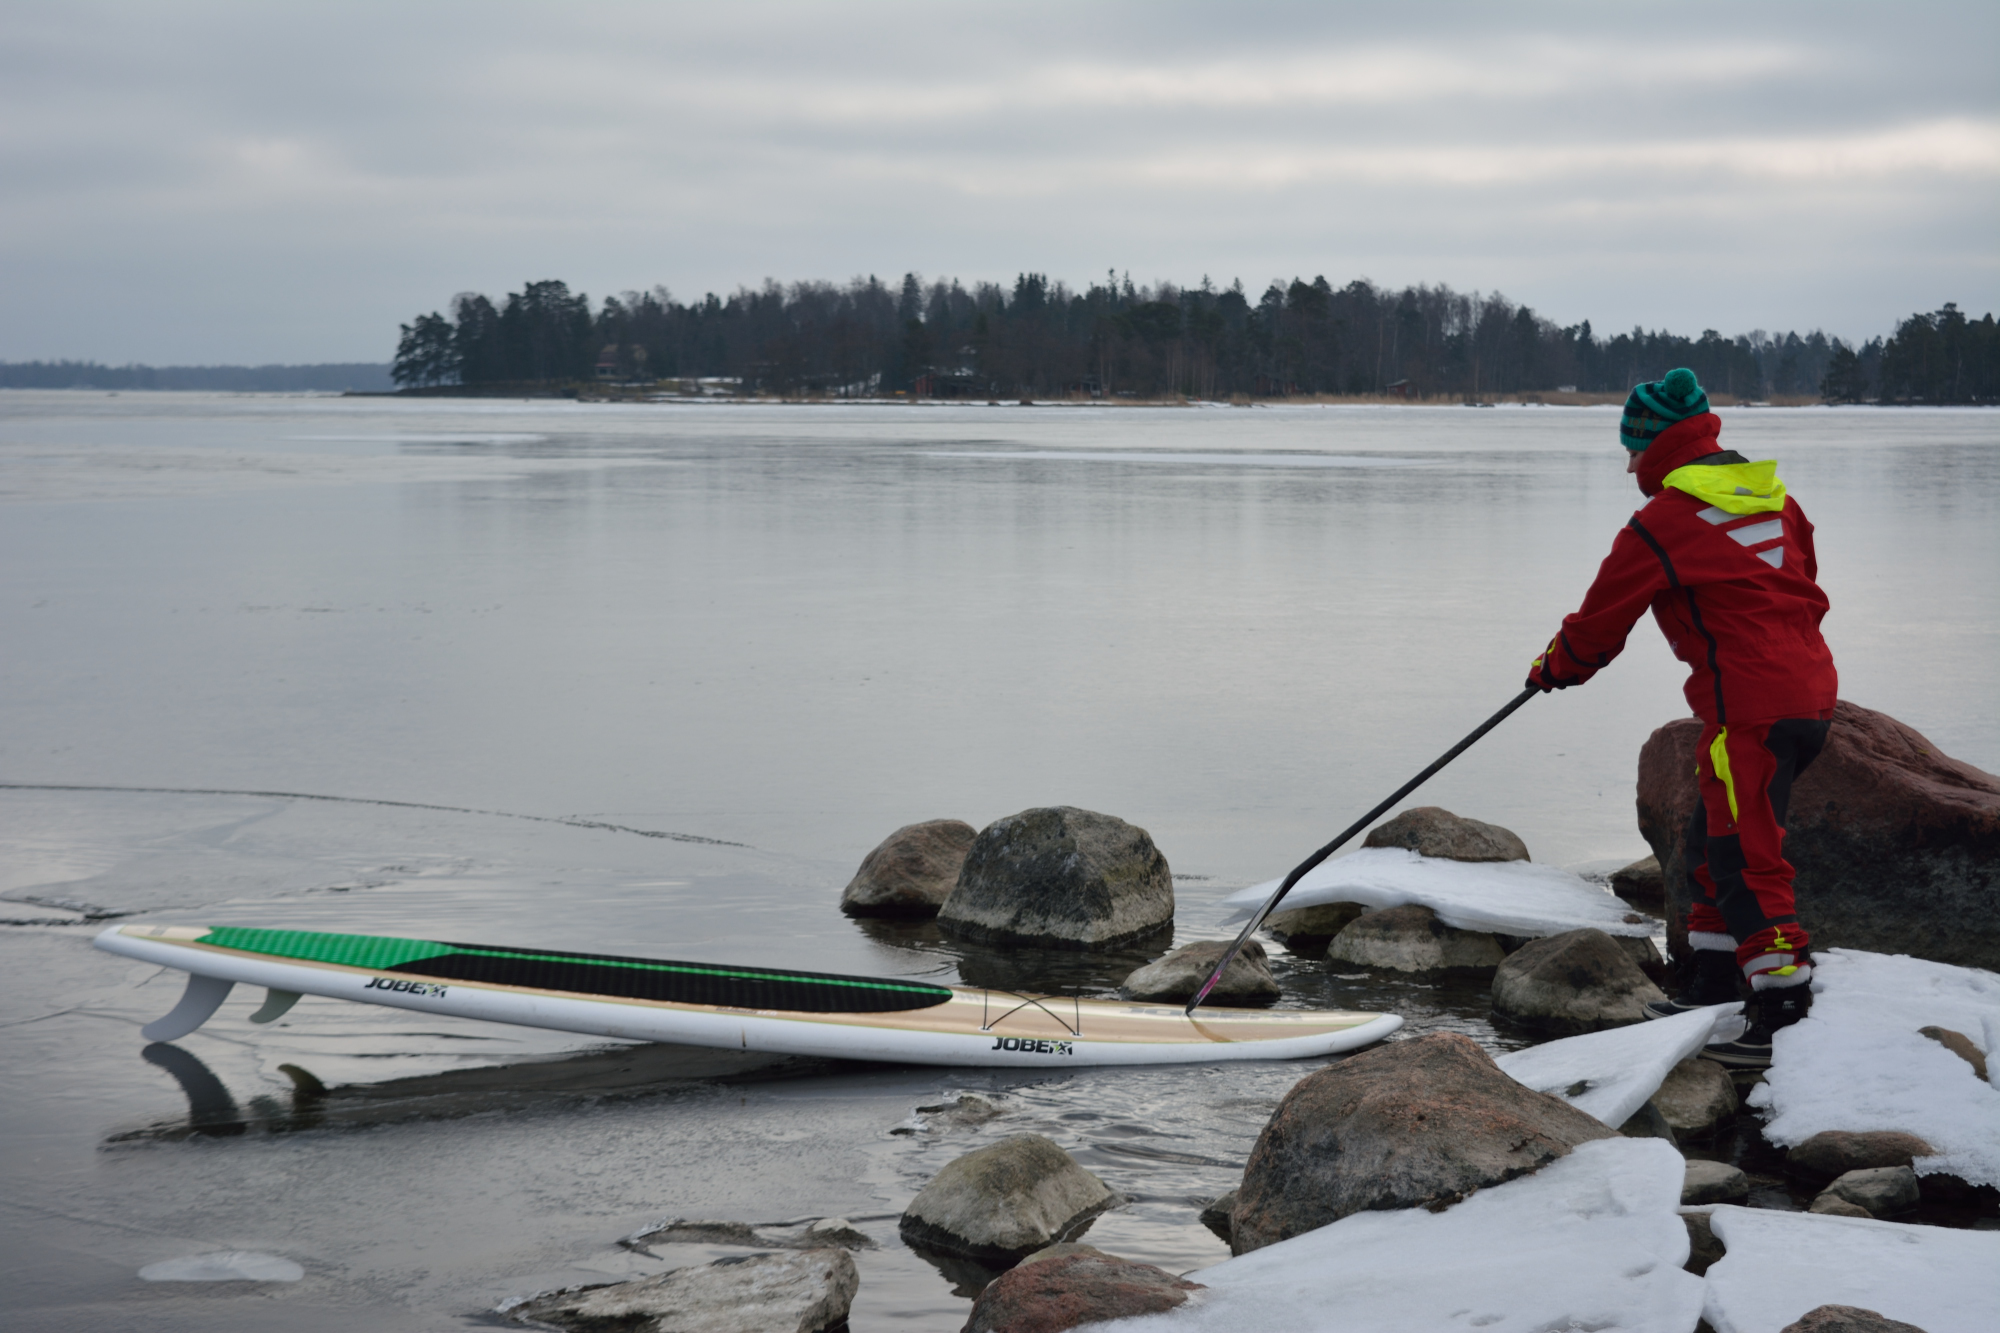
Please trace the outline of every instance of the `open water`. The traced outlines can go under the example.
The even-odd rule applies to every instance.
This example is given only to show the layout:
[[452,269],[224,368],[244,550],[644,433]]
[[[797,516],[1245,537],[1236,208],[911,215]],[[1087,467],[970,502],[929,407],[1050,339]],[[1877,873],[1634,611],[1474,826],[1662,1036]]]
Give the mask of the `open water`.
[[[1139,958],[1006,959],[950,945],[929,928],[853,924],[835,906],[860,856],[900,824],[1067,802],[1148,827],[1176,871],[1180,940],[1221,935],[1215,900],[1287,868],[1507,700],[1636,503],[1610,409],[773,407],[0,393],[0,783],[0,910],[0,971],[0,1263],[14,1327],[451,1329],[490,1323],[504,1299],[719,1257],[715,1247],[621,1248],[619,1239],[669,1216],[767,1222],[845,1215],[872,1233],[854,1327],[956,1328],[968,1287],[900,1246],[892,1219],[943,1162],[1008,1132],[1046,1132],[1135,1202],[1094,1225],[1094,1244],[1182,1271],[1226,1257],[1194,1213],[1233,1181],[1270,1109],[1309,1064],[1023,1075],[775,1062],[604,1043],[308,1000],[270,1029],[246,1025],[247,994],[174,1048],[144,1048],[135,1029],[173,1004],[179,979],[90,950],[88,917],[338,929],[941,978],[1009,965],[1051,989],[1106,993]],[[1724,442],[1779,469],[1815,522],[1843,696],[1894,714],[1967,762],[2000,770],[2000,417],[1986,411],[1728,410]],[[1653,727],[1684,713],[1677,665],[1643,622],[1624,658],[1586,688],[1535,700],[1413,799],[1514,828],[1540,861],[1602,870],[1644,854],[1631,814],[1636,751]],[[1388,982],[1281,959],[1288,1003],[1384,1008],[1503,1047],[1476,990]],[[306,1270],[296,1284],[145,1283],[140,1267],[221,1249],[280,1254]],[[969,1091],[1001,1094],[1009,1113],[979,1125],[920,1110]]]

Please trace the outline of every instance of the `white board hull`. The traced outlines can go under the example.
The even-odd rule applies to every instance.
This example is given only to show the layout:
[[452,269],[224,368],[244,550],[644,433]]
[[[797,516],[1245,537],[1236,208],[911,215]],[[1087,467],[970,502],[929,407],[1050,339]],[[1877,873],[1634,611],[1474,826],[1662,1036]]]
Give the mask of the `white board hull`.
[[112,925],[93,942],[107,952],[230,982],[400,1009],[620,1039],[672,1043],[788,1055],[953,1066],[1032,1067],[1166,1064],[1321,1056],[1372,1044],[1397,1030],[1403,1019],[1392,1014],[1206,1009],[1190,1020],[1178,1004],[1059,999],[957,987],[950,1002],[930,1008],[884,1013],[808,1013],[738,1009],[657,1001],[583,996],[467,981],[436,982],[395,972],[273,958],[199,944],[200,928]]

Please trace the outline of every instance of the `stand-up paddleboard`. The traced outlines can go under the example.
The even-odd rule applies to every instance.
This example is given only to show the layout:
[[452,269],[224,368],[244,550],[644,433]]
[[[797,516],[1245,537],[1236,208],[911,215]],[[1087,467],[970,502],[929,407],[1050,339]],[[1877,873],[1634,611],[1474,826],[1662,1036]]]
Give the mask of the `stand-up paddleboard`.
[[236,983],[267,986],[270,995],[250,1021],[271,1022],[304,994],[600,1036],[796,1055],[962,1066],[1157,1064],[1318,1056],[1371,1044],[1400,1028],[1400,1016],[1362,1012],[1204,1009],[1193,1019],[1179,1005],[1053,997],[922,982],[374,936],[227,927],[112,925],[96,937],[96,948],[191,973],[180,1005],[142,1031],[149,1040],[173,1041],[207,1022]]

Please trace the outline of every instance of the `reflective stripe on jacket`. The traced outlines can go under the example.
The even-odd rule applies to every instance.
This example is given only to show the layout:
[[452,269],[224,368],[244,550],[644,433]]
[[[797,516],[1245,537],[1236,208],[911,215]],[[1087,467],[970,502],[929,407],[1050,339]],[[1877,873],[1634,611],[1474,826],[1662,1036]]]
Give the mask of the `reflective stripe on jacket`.
[[1641,613],[1649,607],[1677,657],[1692,669],[1685,693],[1696,715],[1717,724],[1816,715],[1834,706],[1838,675],[1818,627],[1829,605],[1818,585],[1812,526],[1767,462],[1700,462],[1719,453],[1720,420],[1711,412],[1674,424],[1657,436],[1640,461],[1639,482],[1651,499],[1620,532],[1578,611],[1565,618],[1548,660],[1555,675],[1584,681],[1616,657]]

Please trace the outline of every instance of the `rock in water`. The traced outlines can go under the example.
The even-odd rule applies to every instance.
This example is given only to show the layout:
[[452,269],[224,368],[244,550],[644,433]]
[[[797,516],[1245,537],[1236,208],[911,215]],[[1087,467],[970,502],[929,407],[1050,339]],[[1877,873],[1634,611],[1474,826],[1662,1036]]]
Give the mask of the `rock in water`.
[[1207,1204],[1197,1216],[1201,1224],[1226,1243],[1230,1242],[1232,1237],[1232,1217],[1237,1202],[1238,1192],[1232,1189]]
[[975,1302],[962,1333],[1057,1333],[1084,1324],[1163,1312],[1185,1303],[1190,1293],[1206,1289],[1156,1267],[1107,1255],[1089,1246],[1059,1245],[1029,1258],[985,1287]]
[[[1202,941],[1186,945],[1128,975],[1121,986],[1125,994],[1139,1000],[1184,1000],[1192,997],[1230,947],[1230,941]],[[1211,1001],[1267,1003],[1282,993],[1270,970],[1267,955],[1261,943],[1251,939],[1237,952],[1209,997]]]
[[1323,957],[1332,939],[1366,910],[1363,905],[1354,903],[1331,903],[1275,912],[1266,919],[1264,928],[1292,954],[1307,957]]
[[1595,928],[1585,928],[1530,942],[1506,958],[1497,968],[1492,989],[1492,1008],[1497,1015],[1527,1027],[1552,1033],[1579,1034],[1643,1021],[1645,1003],[1666,998],[1615,939]]
[[1405,848],[1424,856],[1472,862],[1530,860],[1528,850],[1520,837],[1502,827],[1464,818],[1442,808],[1426,806],[1407,809],[1371,831],[1364,840],[1364,846]]
[[[1797,910],[1817,949],[1844,946],[2000,971],[2000,778],[1944,755],[1923,736],[1889,716],[1842,701],[1836,708],[1826,747],[1793,788],[1783,850],[1796,869]],[[1656,730],[1640,752],[1638,802],[1640,830],[1661,861],[1667,893],[1671,953],[1686,957],[1684,917],[1688,901],[1683,845],[1688,820],[1698,801],[1693,761],[1702,723],[1688,718]]]
[[1292,1088],[1266,1125],[1251,1155],[1233,1213],[1232,1250],[1241,1255],[1365,1210],[1448,1206],[1475,1190],[1535,1171],[1585,1141],[1613,1137],[1613,1130],[1555,1097],[1532,1091],[1506,1075],[1478,1045],[1459,1034],[1439,1033],[1378,1048],[1312,1073]]
[[1116,1204],[1119,1197],[1051,1140],[1033,1133],[1010,1137],[956,1159],[941,1170],[912,1201],[900,1220],[900,1232],[910,1246],[971,1259],[996,1267],[1010,1265],[1038,1249],[1081,1233],[1097,1214]]
[[1489,976],[1505,959],[1506,953],[1498,937],[1490,933],[1462,930],[1444,924],[1430,907],[1414,904],[1365,913],[1348,925],[1328,946],[1327,957],[1332,961],[1412,973],[1448,972]]
[[854,1263],[845,1249],[829,1248],[731,1257],[641,1280],[543,1295],[508,1311],[516,1319],[597,1333],[606,1329],[670,1330],[674,1333],[814,1333],[843,1325],[860,1280]]
[[1749,1177],[1741,1169],[1724,1163],[1691,1158],[1686,1165],[1681,1201],[1684,1206],[1721,1203],[1746,1198],[1750,1188]]
[[972,826],[959,820],[939,819],[901,827],[866,855],[842,895],[841,910],[850,916],[926,918],[935,916],[955,885],[966,854],[978,834]]
[[965,858],[957,882],[938,915],[938,926],[947,934],[972,941],[1063,949],[1107,949],[1147,939],[1172,927],[1175,896],[1168,864],[1146,831],[1117,818],[1071,807],[1031,809],[995,822],[978,834]]
[[1665,887],[1661,864],[1657,856],[1648,856],[1616,871],[1609,877],[1609,884],[1615,895],[1627,902],[1657,910],[1663,908],[1665,901]]
[[1726,1069],[1712,1061],[1693,1056],[1674,1067],[1651,1098],[1677,1136],[1688,1137],[1708,1134],[1737,1114],[1740,1105],[1733,1081]]
[[1787,1164],[1790,1169],[1809,1178],[1829,1180],[1854,1170],[1912,1165],[1915,1157],[1934,1155],[1935,1151],[1928,1142],[1914,1135],[1895,1131],[1821,1131],[1791,1148],[1787,1154]]
[[1847,1171],[1837,1178],[1824,1191],[1866,1210],[1871,1216],[1888,1217],[1913,1209],[1919,1201],[1918,1181],[1912,1167],[1896,1166]]
[[1829,1304],[1817,1307],[1783,1329],[1779,1333],[1926,1333],[1922,1328],[1881,1315],[1875,1311],[1854,1306]]

